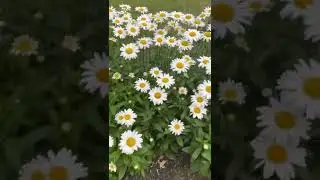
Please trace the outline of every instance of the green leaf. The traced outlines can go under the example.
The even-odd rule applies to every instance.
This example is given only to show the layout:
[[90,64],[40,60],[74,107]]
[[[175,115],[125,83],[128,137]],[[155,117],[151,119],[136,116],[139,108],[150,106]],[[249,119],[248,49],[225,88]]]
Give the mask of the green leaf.
[[184,143],[182,138],[181,137],[177,137],[176,139],[179,146],[182,147],[183,147]]
[[122,180],[122,179],[124,176],[127,170],[127,167],[120,167],[118,176],[118,180]]
[[192,161],[193,160],[197,159],[200,154],[202,150],[202,147],[200,147],[196,149],[193,153],[191,157]]
[[189,146],[190,147],[186,147],[182,148],[182,151],[187,153],[191,153],[192,152],[192,148]]
[[207,150],[206,150],[202,152],[201,155],[202,157],[206,159],[210,162],[211,162],[211,152]]

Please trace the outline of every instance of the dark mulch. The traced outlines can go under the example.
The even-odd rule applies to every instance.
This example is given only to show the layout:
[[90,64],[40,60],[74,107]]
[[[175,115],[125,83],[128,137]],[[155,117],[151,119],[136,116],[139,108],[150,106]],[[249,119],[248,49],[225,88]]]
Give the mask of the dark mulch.
[[[211,178],[201,176],[197,173],[192,173],[190,167],[190,158],[189,156],[185,154],[180,154],[175,160],[171,160],[165,157],[160,157],[156,160],[155,161],[149,170],[146,174],[146,177],[135,176],[133,177],[127,177],[126,180],[208,180]],[[165,162],[163,168],[160,168],[159,162]]]

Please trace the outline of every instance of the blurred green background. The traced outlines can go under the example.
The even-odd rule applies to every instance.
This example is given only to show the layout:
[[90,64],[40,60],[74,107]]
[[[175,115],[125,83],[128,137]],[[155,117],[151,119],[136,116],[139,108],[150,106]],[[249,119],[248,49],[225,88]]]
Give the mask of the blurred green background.
[[209,0],[110,0],[108,4],[113,5],[115,6],[121,4],[126,4],[134,6],[144,6],[148,7],[151,12],[162,10],[170,11],[174,11],[174,10],[178,11],[187,12],[195,14],[199,14],[203,9],[205,7],[209,5],[211,1]]

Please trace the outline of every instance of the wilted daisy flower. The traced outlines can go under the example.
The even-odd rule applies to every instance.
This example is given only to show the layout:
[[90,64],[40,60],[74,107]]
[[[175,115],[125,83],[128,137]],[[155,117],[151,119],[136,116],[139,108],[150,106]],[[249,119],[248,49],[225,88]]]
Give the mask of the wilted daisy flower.
[[199,59],[196,60],[200,63],[199,64],[198,66],[202,68],[204,68],[209,65],[211,65],[211,57],[205,56],[200,56]]
[[135,83],[135,88],[136,90],[144,93],[148,92],[149,89],[150,91],[150,85],[148,81],[144,79],[139,78]]
[[190,67],[190,64],[186,62],[186,60],[185,59],[181,59],[177,58],[178,59],[174,59],[171,63],[170,66],[172,71],[173,71],[179,74],[182,73],[183,73],[187,72]]
[[198,30],[194,29],[189,29],[184,33],[184,37],[192,42],[195,41],[195,42],[199,40],[200,40],[201,36],[200,32]]
[[191,99],[192,103],[195,103],[201,106],[207,106],[208,104],[208,100],[207,100],[205,95],[202,93],[197,92],[196,94],[195,92],[195,94],[191,96]]
[[314,4],[313,0],[281,0],[283,1],[287,2],[286,3],[285,7],[281,10],[280,15],[283,18],[290,17],[288,18],[295,19],[300,16],[304,16],[304,14],[308,8],[313,6],[315,3]]
[[115,72],[112,77],[112,79],[118,80],[122,78],[122,76],[119,72]]
[[114,143],[113,136],[112,138],[109,134],[109,147],[113,147]]
[[155,105],[161,104],[165,101],[167,100],[167,93],[165,91],[158,87],[156,87],[152,89],[149,92],[149,98],[153,103]]
[[142,147],[142,141],[143,143],[142,135],[137,132],[138,131],[132,130],[134,131],[128,130],[121,135],[121,139],[119,145],[121,152],[127,154],[131,154],[135,151]]
[[[313,1],[313,5],[307,9],[306,10],[304,13],[304,23],[306,27],[304,33],[305,39],[312,39],[313,42],[319,41],[320,39],[320,22],[318,17],[319,17],[320,2],[318,1]],[[305,1],[308,2],[310,1]]]
[[295,143],[276,142],[269,138],[258,137],[250,143],[254,151],[254,157],[260,161],[256,166],[257,169],[264,164],[263,176],[265,180],[269,178],[275,173],[281,180],[289,180],[295,177],[294,166],[306,167],[305,158],[306,154],[306,150],[302,148],[298,148]]
[[191,114],[193,118],[203,119],[204,115],[206,115],[207,111],[204,106],[202,106],[197,103],[193,103],[189,106],[190,112],[190,116]]
[[138,54],[140,51],[137,46],[133,43],[129,43],[129,44],[124,45],[120,48],[121,54],[119,54],[127,60],[129,60],[137,58]]
[[261,114],[256,118],[259,120],[258,127],[264,127],[260,135],[265,135],[278,141],[286,141],[291,139],[295,139],[300,140],[300,137],[304,139],[308,139],[307,130],[308,132],[310,123],[304,118],[303,111],[294,107],[291,105],[282,101],[280,102],[273,98],[270,98],[270,106],[266,106],[258,107],[257,110]]
[[116,165],[112,162],[110,163],[109,164],[109,172],[116,172],[117,170],[117,169]]
[[180,94],[187,95],[188,91],[187,88],[183,87],[179,87],[178,92]]
[[82,163],[76,163],[77,157],[73,155],[71,151],[66,149],[67,148],[63,148],[56,154],[51,151],[48,152],[48,156],[50,165],[49,175],[49,179],[53,180],[54,179],[55,180],[60,179],[58,180],[65,179],[78,179],[87,177],[87,171],[88,171],[86,167],[84,167]]
[[84,62],[85,63],[80,66],[85,70],[82,74],[82,78],[80,82],[80,84],[85,84],[85,89],[92,93],[98,89],[100,89],[100,93],[102,97],[105,97],[107,93],[108,89],[108,82],[109,74],[108,61],[106,56],[103,52],[101,56],[99,54],[95,52],[94,54],[94,58]]
[[251,24],[252,14],[253,13],[250,13],[248,5],[246,1],[241,1],[241,2],[234,0],[217,0],[213,3],[212,7],[213,11],[213,22],[212,22],[214,29],[214,37],[217,38],[224,38],[228,30],[234,34],[243,33],[245,32],[244,28],[242,24],[246,24],[247,25]]
[[184,123],[180,120],[175,119],[172,121],[171,122],[169,126],[169,129],[172,134],[176,135],[176,136],[181,134],[183,132],[184,128]]
[[184,39],[179,40],[177,41],[177,45],[180,51],[187,51],[192,49],[193,47],[193,45],[191,41]]
[[155,67],[151,69],[150,72],[151,76],[155,78],[156,78],[162,73],[162,69],[161,71],[158,67]]
[[165,44],[166,43],[165,38],[165,37],[160,35],[156,35],[153,40],[155,45],[157,46],[161,46]]
[[37,41],[36,41],[31,37],[28,35],[22,35],[17,37],[16,37],[13,42],[11,46],[12,46],[11,51],[10,51],[12,54],[24,56],[29,56],[37,54],[38,46],[39,46]]
[[200,84],[197,88],[199,91],[199,92],[204,94],[205,95],[207,99],[211,99],[211,80],[205,80],[204,82]]
[[80,49],[79,42],[80,39],[78,37],[74,36],[67,35],[65,36],[64,37],[64,38],[61,44],[62,47],[69,50],[73,52],[75,52]]
[[171,76],[170,75],[165,73],[161,73],[158,77],[157,81],[156,81],[159,86],[163,88],[163,87],[165,88],[169,88],[173,85],[175,84],[175,79]]
[[223,104],[229,102],[237,103],[239,104],[243,104],[245,101],[246,94],[243,87],[242,83],[237,83],[233,80],[229,79],[227,81],[219,83],[219,88],[218,93],[219,99]]
[[126,32],[124,28],[120,27],[115,27],[113,31],[113,32],[115,36],[115,37],[119,37],[120,39],[124,39],[126,36]]
[[299,64],[295,64],[295,70],[289,70],[283,73],[277,81],[277,89],[281,90],[281,97],[293,105],[301,108],[305,110],[307,118],[314,119],[320,117],[320,64],[311,58],[308,65],[304,60],[300,59]]
[[36,179],[42,180],[43,178],[43,180],[47,178],[50,166],[48,159],[40,155],[38,156],[30,161],[30,162],[22,166],[21,170],[19,172],[19,180],[38,180]]
[[152,43],[152,39],[148,37],[144,37],[137,40],[139,41],[137,43],[140,49],[146,49],[150,47]]

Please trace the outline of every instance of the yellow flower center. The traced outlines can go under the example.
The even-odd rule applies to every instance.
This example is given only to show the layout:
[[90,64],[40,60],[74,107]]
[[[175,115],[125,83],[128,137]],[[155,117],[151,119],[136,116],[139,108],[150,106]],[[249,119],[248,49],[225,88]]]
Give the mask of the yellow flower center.
[[165,77],[165,78],[162,79],[163,84],[164,83],[168,83],[169,81],[169,79]]
[[156,92],[154,95],[154,96],[156,99],[160,99],[161,97],[161,93],[160,92]]
[[133,53],[133,49],[132,48],[128,48],[124,51],[128,54],[132,54]]
[[188,34],[192,37],[196,36],[196,33],[192,31],[193,32],[191,32]]
[[202,110],[198,107],[195,107],[194,110],[195,113],[199,114],[201,111]]
[[184,68],[184,63],[180,62],[179,61],[176,65],[177,68],[180,69]]
[[147,19],[144,17],[140,19],[143,21],[145,21]]
[[196,19],[194,23],[198,25],[202,22],[201,21],[197,19],[197,21]]
[[181,41],[181,44],[184,46],[189,46],[189,42],[187,41]]
[[118,32],[118,34],[123,34],[123,30],[120,29],[116,32]]
[[274,163],[279,164],[281,164],[288,160],[288,155],[286,149],[282,146],[277,144],[273,144],[275,145],[272,145],[268,148],[266,154],[267,152],[267,155],[268,159]]
[[20,43],[17,48],[18,49],[21,51],[25,51],[24,52],[28,51],[32,49],[31,43],[27,40],[25,40],[21,42]]
[[204,35],[206,37],[211,37],[211,32],[205,32]]
[[54,166],[56,167],[52,167],[50,170],[49,175],[49,180],[67,180],[69,179],[69,175],[67,169],[65,167],[59,166]]
[[187,14],[186,19],[188,19],[188,20],[192,18],[189,14],[188,16]]
[[129,18],[128,17],[124,17],[124,20],[128,20]]
[[96,75],[96,77],[98,80],[99,81],[105,83],[109,82],[108,81],[109,75],[109,70],[108,68],[104,68],[100,70],[99,70]]
[[121,23],[119,22],[121,21],[117,19],[116,21],[115,19],[115,24]]
[[175,124],[174,127],[177,131],[178,130],[180,129],[180,125],[179,124]]
[[[232,101],[236,100],[236,99],[238,96],[237,91],[234,89],[229,88],[231,89],[226,89],[224,93],[224,97],[228,100],[232,100]],[[210,91],[211,93],[211,89],[210,87]]]
[[225,3],[217,3],[219,4],[214,4],[212,5],[213,11],[213,19],[217,21],[219,21],[225,23],[232,21],[232,20],[234,17],[234,11],[233,7]]
[[119,117],[119,120],[122,120],[123,118],[123,116],[121,114]]
[[34,170],[36,171],[33,171],[31,176],[31,180],[45,180],[46,179],[44,173],[39,170]]
[[169,39],[170,44],[171,43],[174,43],[175,41],[175,40],[171,38],[172,39]]
[[313,0],[295,0],[295,3],[296,7],[301,8],[299,9],[304,9],[313,4]]
[[140,88],[143,88],[147,85],[145,83],[141,83],[139,84]]
[[252,2],[249,4],[250,9],[254,10],[255,11],[260,11],[262,8],[263,7],[261,2],[259,1],[261,0],[257,0]]
[[131,115],[130,114],[126,114],[124,117],[125,120],[130,120],[131,119]]
[[207,93],[211,93],[211,85],[207,85],[209,86],[206,86],[205,90]]
[[165,17],[165,13],[160,13],[160,17]]
[[204,59],[202,62],[205,64],[208,64],[209,62],[209,60],[208,59]]
[[147,43],[147,41],[145,40],[140,40],[140,43],[144,45],[148,44]]
[[134,27],[130,28],[130,30],[133,34],[134,33],[136,32],[136,28],[132,28]]
[[147,23],[142,23],[142,26],[147,26]]
[[136,145],[136,139],[132,137],[129,137],[126,142],[127,146],[131,147],[131,148]]
[[279,128],[284,129],[290,129],[294,127],[296,123],[295,117],[290,113],[288,112],[276,112],[275,115],[275,122]]
[[204,98],[202,97],[197,97],[197,99],[196,99],[198,103],[202,103],[204,100]]
[[157,42],[161,43],[162,42],[163,42],[162,38],[157,38]]
[[176,18],[180,18],[180,15],[179,14],[175,14],[174,17]]
[[305,94],[312,99],[317,100],[319,100],[320,98],[320,77],[311,77],[309,78],[304,81],[303,88]]

